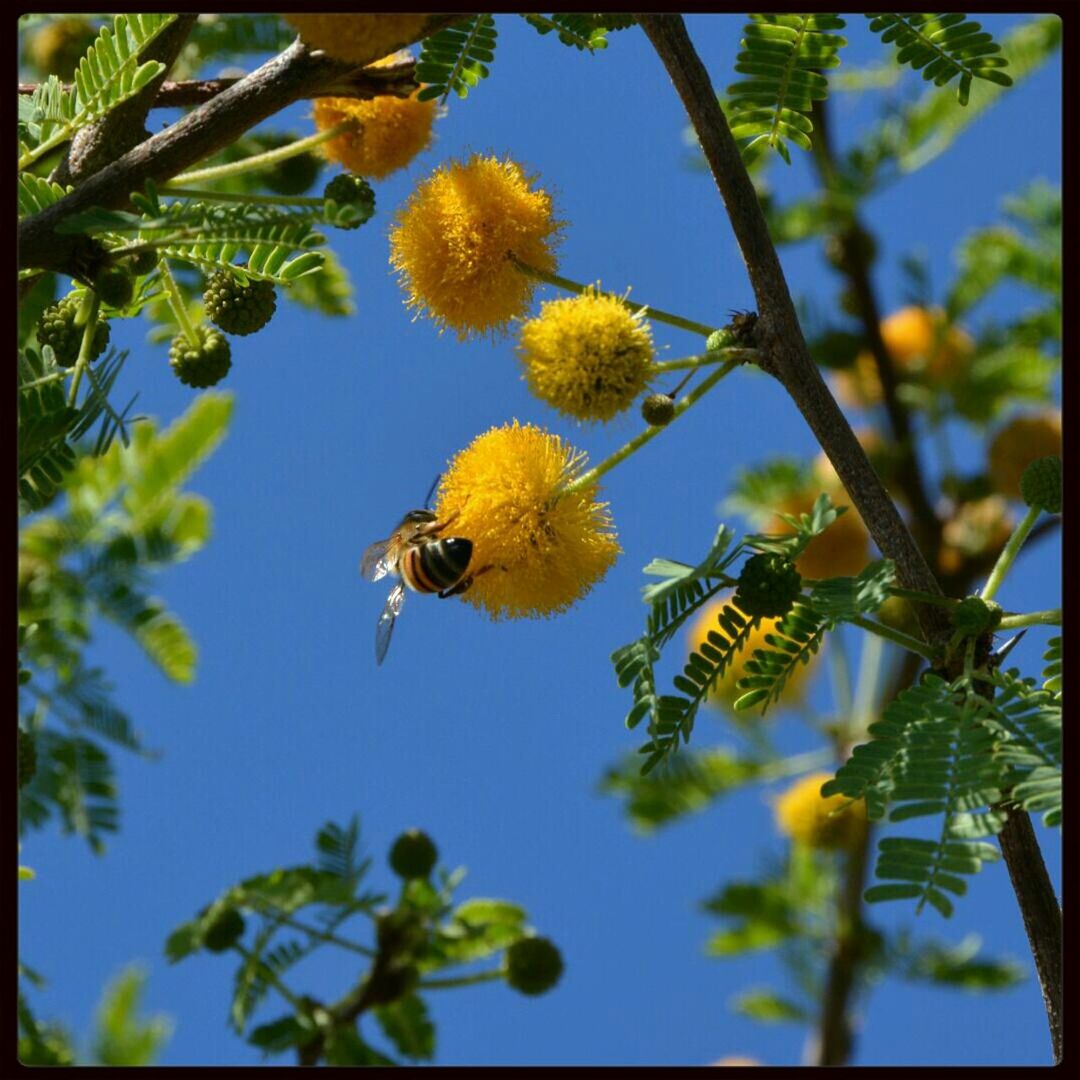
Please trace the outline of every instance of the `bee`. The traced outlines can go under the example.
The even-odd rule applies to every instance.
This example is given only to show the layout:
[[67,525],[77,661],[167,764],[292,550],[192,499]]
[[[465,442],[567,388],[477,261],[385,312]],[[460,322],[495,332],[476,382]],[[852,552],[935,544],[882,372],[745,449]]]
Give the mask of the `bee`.
[[391,590],[376,626],[375,653],[377,663],[382,664],[388,650],[395,621],[402,608],[407,587],[419,593],[435,593],[442,599],[465,592],[476,576],[491,567],[469,574],[469,567],[473,551],[472,541],[463,537],[441,535],[458,516],[456,512],[440,523],[432,510],[426,508],[407,512],[390,536],[369,546],[362,556],[360,571],[364,579],[375,582],[390,574],[400,579]]

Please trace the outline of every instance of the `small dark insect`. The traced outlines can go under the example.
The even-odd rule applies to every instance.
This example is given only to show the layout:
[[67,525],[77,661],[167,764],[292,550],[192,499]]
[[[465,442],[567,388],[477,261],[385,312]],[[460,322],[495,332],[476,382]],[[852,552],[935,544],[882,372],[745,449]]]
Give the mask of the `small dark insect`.
[[728,312],[732,318],[725,328],[731,331],[739,342],[748,342],[752,341],[758,317],[756,312],[744,310],[732,310]]

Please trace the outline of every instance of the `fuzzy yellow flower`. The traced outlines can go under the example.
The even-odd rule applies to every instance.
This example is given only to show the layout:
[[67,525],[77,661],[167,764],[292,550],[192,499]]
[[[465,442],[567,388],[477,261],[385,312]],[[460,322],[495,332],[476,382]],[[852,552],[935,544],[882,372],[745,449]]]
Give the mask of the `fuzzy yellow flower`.
[[822,785],[833,777],[828,773],[815,773],[797,781],[774,802],[775,821],[780,832],[794,841],[816,848],[831,849],[851,847],[857,842],[866,826],[867,818],[864,800],[860,800],[852,803],[843,795],[823,797],[820,791]]
[[990,479],[998,492],[1010,499],[1021,499],[1020,479],[1028,465],[1042,457],[1062,454],[1062,428],[1060,410],[1050,409],[1037,414],[1016,417],[999,430],[989,446],[988,461]]
[[653,347],[651,331],[641,312],[633,313],[617,299],[591,289],[582,295],[543,303],[539,316],[523,324],[517,351],[530,389],[535,395],[563,413],[586,421],[607,421],[630,406],[648,384],[652,369]]
[[[371,99],[333,97],[316,99],[313,106],[313,118],[317,130],[324,131],[345,120],[355,119],[360,126],[342,133],[320,146],[324,155],[357,175],[380,179],[406,166],[430,144],[437,107],[435,101],[417,101],[418,90],[407,99],[384,94]],[[377,67],[390,65],[408,57],[408,52],[391,55],[371,65]]]
[[555,270],[554,248],[562,223],[554,220],[551,196],[533,186],[520,166],[511,161],[476,155],[464,163],[450,161],[418,186],[399,212],[391,236],[391,263],[408,295],[407,305],[430,316],[441,328],[452,327],[460,338],[504,328],[509,319],[525,314],[536,284],[512,263],[510,256],[547,273]]
[[[895,367],[898,377],[916,379],[929,386],[946,387],[965,373],[974,349],[972,339],[958,327],[944,327],[944,311],[938,308],[928,309],[917,306],[908,306],[893,313],[881,322],[880,329],[883,341]],[[838,398],[850,407],[869,407],[882,402],[883,395],[874,358],[868,350],[859,353],[852,368],[835,372],[834,383]]]
[[301,14],[291,13],[284,15],[285,20],[297,30],[303,40],[312,47],[323,50],[332,57],[366,65],[417,39],[431,15],[410,13],[328,14]]
[[534,425],[521,425],[516,421],[482,434],[454,457],[441,481],[435,511],[440,521],[452,519],[447,533],[473,541],[471,568],[476,577],[462,597],[495,619],[548,616],[566,610],[607,573],[620,551],[607,504],[595,502],[596,487],[557,496],[558,489],[578,475],[584,464],[584,454]]
[[[766,635],[774,632],[779,618],[761,617],[757,626],[750,630],[745,646],[733,658],[707,699],[707,704],[729,706],[745,692],[737,687],[738,680],[747,674],[746,665],[757,649],[772,649],[765,640]],[[697,651],[707,640],[710,632],[721,634],[727,641],[729,637],[718,622],[718,617],[726,604],[733,605],[730,594],[718,597],[704,606],[689,625],[687,638],[690,651]],[[797,699],[814,668],[816,655],[806,664],[798,663],[789,675],[779,700],[790,703]]]

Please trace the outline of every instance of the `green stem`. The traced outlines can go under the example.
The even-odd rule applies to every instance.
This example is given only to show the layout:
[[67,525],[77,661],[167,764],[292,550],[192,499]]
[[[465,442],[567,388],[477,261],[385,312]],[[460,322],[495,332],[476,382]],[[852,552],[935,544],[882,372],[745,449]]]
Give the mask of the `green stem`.
[[741,362],[755,362],[758,356],[757,350],[748,348],[736,348],[732,347],[709,352],[704,354],[685,357],[667,361],[661,361],[653,362],[650,366],[650,371],[657,375],[672,371],[693,369],[738,358]]
[[[663,431],[664,427],[651,426],[593,468],[584,473],[561,489],[560,495],[570,494],[592,486],[604,475]],[[692,391],[686,395],[676,404],[672,422],[679,417],[742,361],[733,358],[714,371]]]
[[87,318],[83,330],[79,353],[76,362],[69,392],[68,403],[69,407],[75,407],[78,390],[82,380],[84,372],[90,361],[90,354],[97,325],[100,306],[100,299],[95,292],[90,291],[84,299],[82,308],[88,308]]
[[439,979],[422,979],[418,985],[418,989],[434,989],[453,988],[474,985],[497,980],[504,978],[504,972],[500,969],[495,970]]
[[303,153],[359,125],[355,119],[347,119],[327,129],[282,147],[226,164],[180,174],[172,179],[171,184],[181,186],[188,183],[211,181],[228,178],[265,168]]
[[375,958],[378,954],[373,950],[333,934],[305,924],[291,917],[275,911],[273,915],[274,920],[294,928],[314,938],[343,948],[352,951],[369,958]]
[[902,632],[875,621],[859,616],[849,616],[844,619],[853,625],[857,626],[923,657],[933,663],[936,657],[934,650],[924,642]]
[[1028,535],[1031,531],[1042,510],[1037,507],[1030,507],[1024,517],[1016,527],[999,557],[980,595],[983,600],[991,600],[1002,584]]
[[1034,625],[1062,625],[1062,608],[1045,610],[1023,614],[1004,615],[999,624],[999,629],[1010,629]]
[[[648,305],[632,302],[623,297],[597,290],[598,294],[614,299],[629,310],[636,312],[644,308],[646,317],[707,337],[713,333],[717,328],[693,321]],[[521,261],[511,254],[510,259],[520,271],[535,279],[564,289],[579,294],[594,290],[594,286],[581,284],[565,277],[535,268]]]
[[167,300],[181,331],[193,347],[198,347],[199,339],[194,325],[191,321],[183,296],[170,270],[166,261],[161,259],[158,266],[160,278],[163,284]]
[[209,201],[254,203],[272,205],[311,207],[323,207],[325,200],[320,197],[278,196],[258,195],[243,193],[221,192],[203,189],[178,187],[168,184],[159,189],[165,194],[178,197],[196,198]]

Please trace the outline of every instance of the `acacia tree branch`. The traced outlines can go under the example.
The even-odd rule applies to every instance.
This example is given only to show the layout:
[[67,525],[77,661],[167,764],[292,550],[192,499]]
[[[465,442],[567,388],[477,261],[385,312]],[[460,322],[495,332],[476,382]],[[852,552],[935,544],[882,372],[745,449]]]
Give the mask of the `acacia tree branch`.
[[[936,595],[941,588],[828,389],[807,348],[786,281],[755,192],[706,71],[688,37],[681,16],[644,14],[637,17],[665,66],[686,109],[727,210],[748,271],[759,310],[754,343],[765,354],[758,364],[779,380],[797,405],[831,462],[882,553],[896,563],[899,580],[907,587]],[[951,632],[947,614],[931,604],[919,604],[916,609],[923,634],[932,644],[943,643]]]
[[[357,69],[328,81],[325,86],[313,88],[306,96],[313,98],[329,96],[368,99],[384,95],[407,97],[418,88],[414,78],[415,62],[411,60],[391,67],[376,69]],[[166,81],[162,83],[152,104],[152,108],[188,107],[205,103],[241,81],[241,77],[198,80]],[[23,95],[31,95],[37,90],[38,84],[20,83],[17,91]],[[71,92],[73,86],[65,86],[65,91]]]
[[[825,384],[806,347],[786,282],[755,192],[707,74],[678,15],[639,14],[637,18],[668,71],[698,137],[733,226],[759,306],[759,318],[755,344],[767,357],[760,365],[778,379],[796,403],[840,477],[882,553],[896,562],[899,580],[908,588],[939,595],[940,587]],[[1029,938],[1043,990],[1054,1049],[1058,1052],[1060,981],[1060,913],[1034,834],[1022,811],[1012,810],[1018,824],[1002,833],[1001,846]],[[931,643],[943,645],[952,631],[948,613],[935,605],[921,603],[915,607],[924,634]]]
[[[361,63],[334,60],[297,39],[290,47],[162,132],[150,137],[95,174],[61,200],[19,223],[19,268],[47,269],[89,279],[105,254],[85,236],[59,234],[56,229],[68,216],[95,206],[113,209],[125,206],[132,191],[142,190],[149,179],[160,184],[235,141],[240,135],[288,105],[351,74]],[[415,36],[416,41],[462,18],[459,13],[433,15]]]
[[163,70],[131,98],[113,108],[101,119],[76,133],[63,159],[49,178],[65,186],[76,184],[126,152],[147,137],[144,123],[162,84],[197,20],[196,13],[180,13],[139,55],[140,62],[157,61],[163,64]]

